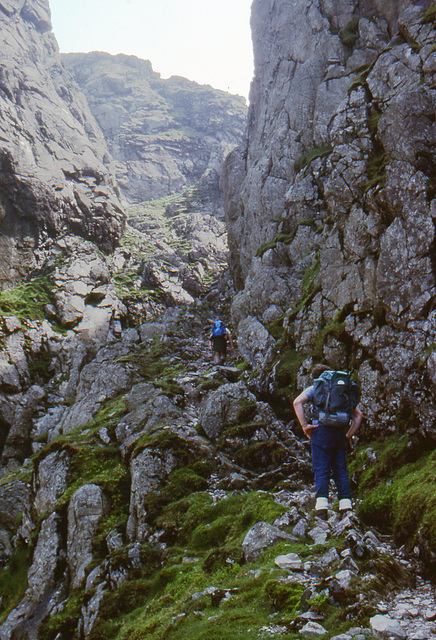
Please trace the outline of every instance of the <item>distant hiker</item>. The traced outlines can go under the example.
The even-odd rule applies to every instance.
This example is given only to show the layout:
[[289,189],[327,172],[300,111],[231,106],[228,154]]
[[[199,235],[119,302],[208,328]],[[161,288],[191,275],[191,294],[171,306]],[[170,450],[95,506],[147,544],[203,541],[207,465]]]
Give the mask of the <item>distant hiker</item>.
[[[346,459],[347,442],[358,430],[364,416],[357,406],[358,396],[357,386],[346,373],[332,370],[325,365],[316,365],[312,371],[313,385],[305,389],[293,402],[296,415],[305,434],[311,442],[312,460],[315,479],[316,499],[316,515],[326,521],[327,515],[330,477],[333,477],[338,493],[340,514],[343,515],[352,510],[350,483]],[[308,422],[305,416],[304,407],[305,403],[312,403],[312,421]]]
[[217,317],[216,321],[212,321],[211,333],[210,338],[211,349],[214,355],[214,364],[222,365],[225,363],[227,351],[227,340],[229,340],[232,352],[234,352],[233,343],[230,331],[229,330],[221,319]]

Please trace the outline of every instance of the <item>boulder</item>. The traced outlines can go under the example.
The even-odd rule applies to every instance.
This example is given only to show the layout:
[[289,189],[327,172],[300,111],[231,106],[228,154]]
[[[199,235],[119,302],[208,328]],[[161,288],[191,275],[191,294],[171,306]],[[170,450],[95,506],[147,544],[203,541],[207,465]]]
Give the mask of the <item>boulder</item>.
[[313,621],[308,621],[300,630],[300,634],[305,638],[315,638],[320,637],[326,634],[327,630],[318,623]]
[[58,514],[52,514],[42,522],[37,544],[34,551],[33,560],[27,575],[27,588],[21,601],[10,613],[0,628],[0,637],[4,640],[14,637],[20,637],[37,638],[38,629],[49,608],[60,601],[54,594],[59,572],[64,569],[62,565],[61,538],[59,531],[59,518]]
[[171,451],[159,452],[155,453],[149,449],[145,449],[132,459],[130,464],[131,478],[131,487],[129,517],[127,525],[127,535],[130,541],[145,541],[148,533],[147,518],[147,514],[144,504],[144,498],[151,492],[157,490],[177,465],[176,459]]
[[303,568],[301,559],[298,555],[294,553],[290,553],[285,555],[279,556],[275,559],[275,564],[283,569],[287,569],[292,571],[296,570],[300,570]]
[[63,452],[53,452],[39,462],[36,482],[37,490],[34,501],[34,506],[36,513],[39,517],[54,510],[57,501],[62,495],[67,487],[67,483],[69,467],[69,458],[67,453]]
[[378,640],[387,640],[394,637],[397,640],[403,640],[408,636],[398,621],[393,619],[388,616],[380,615],[376,615],[370,619],[371,628],[375,638]]
[[68,509],[67,553],[72,589],[83,586],[86,576],[85,571],[93,556],[92,549],[94,539],[99,523],[107,511],[107,501],[99,485],[90,484],[84,485],[75,492],[71,498]]
[[243,551],[245,559],[249,562],[256,560],[263,552],[267,548],[280,541],[288,541],[295,542],[297,539],[279,529],[279,528],[265,522],[258,522],[247,533],[242,544]]
[[0,515],[2,522],[9,530],[13,530],[15,524],[19,517],[25,512],[30,513],[32,501],[32,489],[29,484],[18,479],[12,479],[11,481],[0,485]]
[[238,418],[238,414],[246,403],[256,404],[256,397],[249,391],[244,382],[225,384],[214,392],[207,395],[200,407],[200,423],[209,438],[213,439],[217,439],[225,428],[236,424]]
[[255,318],[251,316],[246,316],[238,325],[238,347],[241,354],[249,363],[254,368],[258,367],[262,369],[267,367],[271,362],[274,355],[275,343],[274,339],[264,326]]

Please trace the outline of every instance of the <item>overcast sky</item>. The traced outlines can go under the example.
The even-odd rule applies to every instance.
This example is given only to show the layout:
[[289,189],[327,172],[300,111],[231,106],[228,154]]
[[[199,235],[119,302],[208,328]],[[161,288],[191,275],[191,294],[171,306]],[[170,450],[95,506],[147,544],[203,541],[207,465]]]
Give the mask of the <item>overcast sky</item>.
[[49,0],[51,6],[53,27],[61,52],[87,52],[96,50],[105,51],[112,54],[123,53],[150,60],[154,69],[164,78],[174,75],[180,75],[192,80],[247,97],[253,69],[251,37],[249,25],[251,0]]

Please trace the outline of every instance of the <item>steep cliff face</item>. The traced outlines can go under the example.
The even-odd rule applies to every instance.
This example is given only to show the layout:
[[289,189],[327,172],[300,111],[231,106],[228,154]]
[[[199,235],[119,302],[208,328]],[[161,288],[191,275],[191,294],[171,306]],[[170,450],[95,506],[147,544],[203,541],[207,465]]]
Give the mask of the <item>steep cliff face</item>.
[[255,315],[265,324],[274,322],[283,330],[282,349],[268,382],[269,388],[296,383],[295,372],[304,376],[314,360],[325,359],[331,366],[357,369],[362,385],[362,404],[370,425],[396,428],[400,423],[434,432],[435,370],[435,304],[434,219],[436,215],[436,134],[435,115],[436,97],[435,8],[424,2],[359,2],[355,0],[314,1],[255,0],[251,9],[255,58],[255,77],[252,85],[247,148],[229,155],[226,171],[226,201],[233,274],[241,290],[233,304],[234,321]]
[[164,196],[200,181],[212,200],[220,200],[219,181],[224,158],[242,139],[245,127],[247,110],[244,99],[179,77],[174,77],[164,80],[153,70],[149,61],[130,56],[95,52],[87,54],[65,54],[63,59],[87,97],[90,107],[104,134],[110,150],[116,161],[117,179],[124,197],[131,202],[139,202]]
[[45,247],[49,238],[66,230],[96,241],[104,251],[113,248],[122,230],[123,218],[120,204],[114,188],[113,169],[103,136],[90,112],[84,97],[62,64],[52,29],[48,0],[5,0],[0,3],[1,56],[0,79],[0,289],[16,282],[35,264],[35,252]]

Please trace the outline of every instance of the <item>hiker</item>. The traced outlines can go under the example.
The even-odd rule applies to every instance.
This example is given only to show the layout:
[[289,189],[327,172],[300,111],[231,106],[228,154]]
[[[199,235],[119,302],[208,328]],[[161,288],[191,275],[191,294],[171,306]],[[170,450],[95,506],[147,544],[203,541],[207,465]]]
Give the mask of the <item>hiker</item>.
[[211,321],[212,323],[210,339],[211,350],[214,355],[214,363],[218,365],[224,365],[226,359],[227,349],[227,339],[229,342],[231,347],[232,353],[234,352],[233,341],[229,330],[221,319],[217,318],[215,321]]
[[[352,511],[351,490],[346,458],[347,443],[359,429],[364,415],[356,405],[358,400],[357,385],[349,380],[349,376],[341,372],[333,372],[327,365],[316,365],[312,371],[313,385],[305,389],[293,402],[294,409],[304,433],[311,442],[312,460],[315,479],[316,499],[316,515],[323,520],[327,519],[329,488],[330,478],[333,477],[339,497],[339,512],[342,517]],[[335,393],[326,381],[337,381],[336,407],[326,406]],[[308,423],[303,406],[308,403],[312,403],[312,420]],[[345,393],[341,392],[345,388]]]

